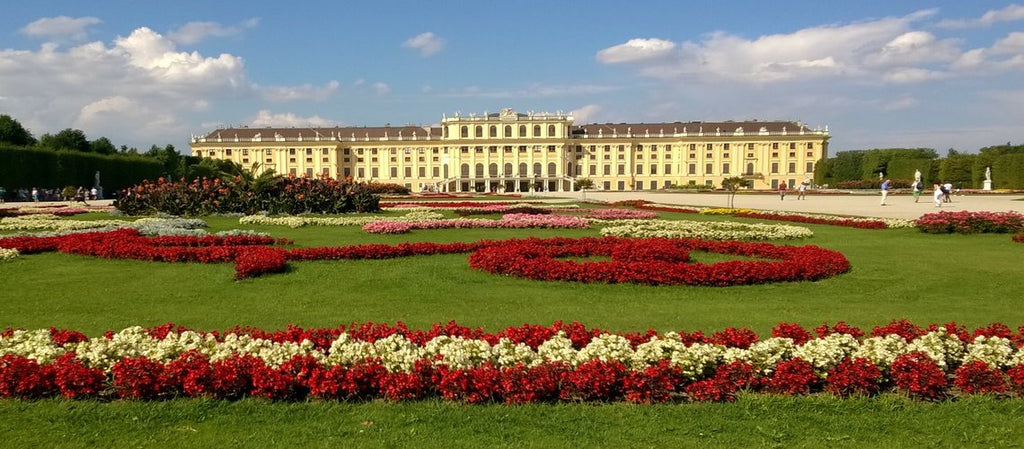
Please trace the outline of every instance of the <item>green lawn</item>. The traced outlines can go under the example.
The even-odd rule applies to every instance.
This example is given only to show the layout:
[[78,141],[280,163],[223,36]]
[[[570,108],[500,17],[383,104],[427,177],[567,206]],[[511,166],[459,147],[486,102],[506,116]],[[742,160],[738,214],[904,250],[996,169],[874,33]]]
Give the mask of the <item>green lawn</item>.
[[[469,269],[465,255],[425,256],[393,260],[290,263],[289,272],[235,282],[231,265],[171,264],[97,259],[61,254],[29,255],[0,265],[0,327],[36,328],[53,326],[81,330],[92,336],[109,329],[174,322],[203,330],[225,329],[238,324],[276,330],[292,323],[304,326],[331,326],[350,322],[403,320],[413,328],[450,320],[491,330],[526,323],[550,324],[554,320],[576,321],[612,330],[715,330],[746,325],[764,336],[779,321],[798,323],[808,328],[841,320],[866,329],[903,317],[921,324],[954,321],[972,327],[999,321],[1015,327],[1024,323],[1024,245],[1011,242],[1008,235],[925,235],[914,229],[881,231],[809,225],[816,236],[793,244],[812,244],[844,252],[853,266],[852,272],[818,282],[720,288],[548,283],[500,277]],[[858,446],[1011,447],[1024,439],[1024,401],[979,398],[935,404],[919,403],[892,396],[844,401],[825,396],[793,398],[747,395],[734,404],[598,405],[464,406],[439,402],[343,404],[331,403],[272,404],[252,399],[235,403],[183,400],[153,403],[114,402],[0,401],[0,446],[372,446],[552,446],[638,447],[661,446]],[[269,226],[253,228],[293,240],[302,247],[374,242],[431,241],[470,241],[486,238],[597,235],[597,230],[434,230],[395,236],[368,235],[353,227],[295,229]],[[237,218],[208,218],[211,231],[238,227]],[[668,218],[723,220],[732,218],[663,213]]]

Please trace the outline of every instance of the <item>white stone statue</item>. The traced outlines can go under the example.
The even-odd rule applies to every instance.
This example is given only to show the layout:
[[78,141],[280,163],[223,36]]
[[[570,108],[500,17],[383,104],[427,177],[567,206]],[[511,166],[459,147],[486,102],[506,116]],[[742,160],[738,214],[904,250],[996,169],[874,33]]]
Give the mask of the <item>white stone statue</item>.
[[987,181],[991,181],[991,171],[990,167],[986,167],[985,174],[985,180]]
[[922,177],[920,170],[915,170],[915,176],[914,174],[915,183],[920,182]]

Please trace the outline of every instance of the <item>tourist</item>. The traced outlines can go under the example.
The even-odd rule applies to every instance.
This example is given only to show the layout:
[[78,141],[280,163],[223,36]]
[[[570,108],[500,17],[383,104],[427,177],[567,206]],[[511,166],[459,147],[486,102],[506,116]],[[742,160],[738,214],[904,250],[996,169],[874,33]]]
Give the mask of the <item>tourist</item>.
[[935,207],[941,207],[942,201],[943,203],[944,193],[942,190],[942,187],[937,181],[933,186],[933,194],[935,205]]
[[889,192],[890,184],[890,179],[885,179],[881,184],[880,188],[882,196],[880,206],[886,206],[886,200]]
[[39,192],[37,188],[33,187],[31,190],[31,198],[33,202],[39,202]]
[[6,191],[4,187],[2,186],[0,186],[0,204],[4,203],[5,201]]
[[801,200],[805,199],[805,195],[807,186],[807,182],[802,182],[798,187],[798,195],[797,200]]
[[97,200],[98,190],[96,187],[92,187],[90,191],[89,198],[91,200]]
[[780,182],[779,185],[778,190],[780,197],[780,201],[784,200],[785,196],[787,192],[787,186],[785,182]]
[[947,182],[941,186],[943,192],[944,198],[944,202],[950,203],[952,202],[951,197],[952,190],[953,188],[953,184]]
[[920,180],[916,180],[913,186],[913,191],[914,201],[916,204],[919,200],[919,198],[923,188],[923,184]]

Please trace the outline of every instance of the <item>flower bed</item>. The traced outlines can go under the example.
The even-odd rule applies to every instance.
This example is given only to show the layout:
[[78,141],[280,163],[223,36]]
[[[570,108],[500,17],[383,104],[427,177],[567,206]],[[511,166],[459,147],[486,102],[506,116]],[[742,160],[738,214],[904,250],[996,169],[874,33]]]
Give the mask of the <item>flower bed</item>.
[[915,221],[915,226],[926,233],[961,233],[965,234],[976,233],[1016,233],[1024,230],[1024,215],[1017,212],[981,212],[961,211],[955,212],[944,211],[923,215]]
[[[811,281],[830,277],[849,270],[849,263],[842,254],[814,246],[790,247],[762,243],[724,242],[690,239],[666,239],[662,238],[634,239],[605,237],[603,238],[510,240],[502,244],[481,248],[471,255],[469,261],[471,267],[494,273],[538,280],[553,281],[620,283],[626,282],[653,285],[689,285],[722,286],[805,280]],[[751,261],[735,260],[711,264],[689,263],[689,250],[766,258],[772,261]],[[607,255],[609,261],[578,262],[571,260],[556,260],[565,257],[586,257]]]
[[1018,234],[1012,237],[1012,240],[1019,243],[1024,243],[1024,233],[1020,234]]
[[[24,236],[0,238],[0,247],[16,249],[25,254],[54,251],[107,258],[121,258],[164,262],[235,263],[235,278],[242,279],[285,270],[287,260],[324,260],[403,257],[422,255],[474,252],[469,261],[474,268],[537,279],[563,279],[584,282],[633,282],[651,284],[686,284],[722,286],[765,282],[815,280],[845,272],[849,269],[849,263],[842,254],[813,246],[795,247],[737,242],[647,240],[612,237],[488,240],[471,243],[408,243],[397,245],[359,245],[340,247],[286,249],[266,246],[275,243],[288,243],[257,235],[186,237],[144,237],[135,229],[42,237]],[[540,250],[546,246],[562,252],[586,251],[604,245],[618,252],[613,261],[605,265],[583,265],[584,269],[593,269],[596,275],[565,278],[566,267],[575,262],[546,263],[546,259],[538,257],[510,264],[502,259],[512,255],[495,253],[501,249],[524,246]],[[679,252],[693,249],[775,259],[767,261],[729,261],[712,264],[685,264],[686,257],[680,256]],[[517,271],[517,263],[529,265],[531,271]]]
[[592,209],[587,211],[587,216],[591,218],[603,220],[627,220],[625,219],[642,220],[653,219],[658,218],[658,214],[654,212],[646,211],[623,209]]
[[372,222],[383,221],[389,221],[393,222],[406,221],[434,220],[443,218],[443,214],[422,210],[410,212],[403,216],[399,217],[366,216],[356,217],[335,217],[299,216],[286,216],[272,217],[264,215],[249,215],[239,218],[239,224],[262,225],[272,225],[287,226],[293,228],[308,226],[362,226]]
[[412,330],[401,324],[368,323],[317,329],[294,327],[272,332],[238,327],[224,332],[199,332],[170,324],[148,329],[133,327],[91,338],[77,331],[55,329],[7,330],[0,334],[0,397],[30,399],[60,396],[71,399],[101,398],[156,399],[176,397],[207,397],[231,400],[253,395],[277,400],[412,400],[435,397],[467,403],[493,402],[616,401],[647,403],[674,401],[733,401],[739,391],[799,395],[822,391],[841,396],[868,395],[890,391],[926,400],[973,394],[1024,395],[1024,325],[1015,332],[999,323],[970,331],[953,323],[920,327],[903,320],[872,328],[870,334],[841,322],[809,331],[794,324],[780,323],[765,340],[748,329],[729,328],[713,333],[653,332],[612,333],[577,323],[508,327],[495,334],[450,323],[433,325],[430,330]]
[[627,221],[603,228],[600,234],[613,236],[628,237],[694,238],[720,240],[768,240],[808,238],[814,235],[808,228],[787,225],[727,222],[707,222],[680,220],[676,221],[662,220],[639,220],[637,221]]
[[0,248],[0,262],[12,260],[20,255],[20,252],[16,249]]
[[769,212],[750,211],[746,212],[737,212],[732,215],[736,217],[764,219],[805,223],[852,227],[863,229],[886,229],[890,226],[883,220],[831,217],[819,217],[788,213],[777,213]]
[[589,228],[590,224],[585,218],[551,215],[521,214],[506,214],[500,220],[486,219],[471,219],[467,218],[397,221],[379,220],[365,224],[362,229],[369,233],[399,234],[408,232],[415,229],[444,229],[467,228],[505,228],[509,229],[530,228],[548,228],[581,229]]

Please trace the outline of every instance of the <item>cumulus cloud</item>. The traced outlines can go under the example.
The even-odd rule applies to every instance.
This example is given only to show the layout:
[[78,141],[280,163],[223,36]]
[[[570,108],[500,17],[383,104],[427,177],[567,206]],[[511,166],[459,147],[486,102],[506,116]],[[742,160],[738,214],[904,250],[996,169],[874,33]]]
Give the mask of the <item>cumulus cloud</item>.
[[1024,20],[1024,6],[1016,4],[1012,4],[1000,9],[987,11],[980,17],[972,19],[955,19],[943,20],[936,25],[943,28],[957,29],[975,27],[984,27],[993,25],[997,23]]
[[377,82],[373,84],[374,91],[379,95],[384,95],[389,94],[391,90],[389,86],[385,83],[381,82]]
[[708,33],[702,40],[677,43],[656,39],[636,39],[598,51],[597,60],[606,64],[633,64],[645,75],[666,80],[686,79],[713,82],[725,81],[752,84],[760,84],[842,77],[904,83],[940,79],[948,66],[961,58],[960,40],[940,39],[931,33],[912,29],[914,22],[934,14],[935,10],[924,10],[902,17],[892,17],[841,25],[830,25],[807,28],[788,33],[767,35],[751,39],[723,32]]
[[405,41],[401,46],[418,50],[421,56],[425,57],[433,55],[441,51],[444,46],[444,40],[440,38],[431,32],[424,32]]
[[274,113],[265,109],[259,111],[256,117],[249,121],[250,126],[257,127],[329,127],[339,125],[335,121],[323,118],[316,115],[309,117],[302,117],[292,113]]
[[1000,54],[1024,54],[1024,32],[1012,32],[1006,37],[995,43],[991,50],[993,53]]
[[202,41],[209,37],[229,37],[239,35],[245,31],[259,26],[259,18],[250,18],[236,25],[226,26],[216,22],[203,21],[197,22],[189,22],[179,28],[168,33],[168,39],[179,44],[188,45],[192,45]]
[[74,18],[66,16],[57,16],[59,17],[43,18],[39,19],[30,23],[21,29],[20,32],[27,36],[55,41],[81,41],[86,39],[88,34],[88,27],[101,23],[103,22],[95,17],[82,17]]
[[668,55],[676,46],[675,42],[654,38],[650,39],[632,39],[623,44],[618,45],[601,50],[597,53],[596,58],[598,61],[606,64],[628,63],[654,59]]
[[594,120],[594,116],[601,111],[601,106],[594,104],[590,104],[574,109],[570,113],[574,119],[574,123],[581,124],[592,123]]
[[305,84],[298,86],[278,86],[256,87],[260,92],[263,98],[269,101],[281,102],[288,101],[323,101],[329,98],[336,93],[340,85],[339,82],[333,80],[322,86],[316,86],[309,84]]

